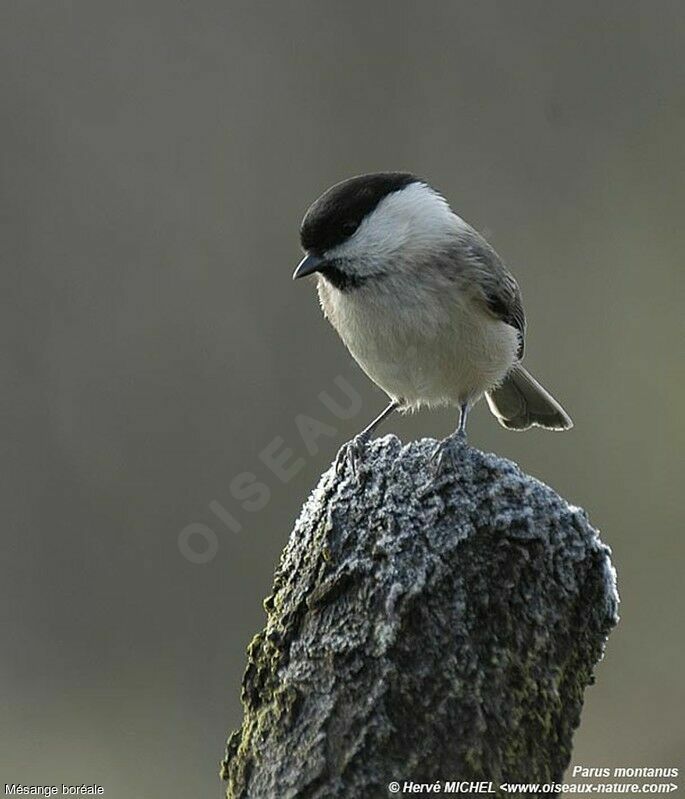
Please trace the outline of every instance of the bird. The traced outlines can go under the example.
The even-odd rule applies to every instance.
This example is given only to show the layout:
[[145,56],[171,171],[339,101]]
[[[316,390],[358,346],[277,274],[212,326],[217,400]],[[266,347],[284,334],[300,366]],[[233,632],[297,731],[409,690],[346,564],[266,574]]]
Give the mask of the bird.
[[574,425],[566,411],[522,365],[525,347],[526,321],[521,292],[515,278],[486,239],[454,211],[442,194],[427,182],[409,172],[380,172],[355,176],[331,186],[307,209],[300,227],[300,241],[304,256],[293,273],[293,280],[315,274],[321,309],[363,371],[390,398],[387,407],[351,441],[353,454],[362,452],[377,427],[393,412],[449,406],[459,409],[458,425],[444,443],[465,439],[469,411],[483,396],[498,422],[509,430],[523,431],[535,426],[551,430],[568,430]]

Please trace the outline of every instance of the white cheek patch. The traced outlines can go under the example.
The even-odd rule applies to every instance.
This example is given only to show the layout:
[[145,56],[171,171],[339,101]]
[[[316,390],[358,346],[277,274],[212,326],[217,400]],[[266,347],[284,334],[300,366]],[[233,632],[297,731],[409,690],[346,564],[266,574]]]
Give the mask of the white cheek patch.
[[330,251],[328,256],[354,262],[356,270],[361,274],[373,272],[400,253],[407,257],[417,256],[442,246],[447,239],[455,235],[464,224],[451,210],[445,199],[423,183],[415,183],[385,197],[365,219],[352,237]]

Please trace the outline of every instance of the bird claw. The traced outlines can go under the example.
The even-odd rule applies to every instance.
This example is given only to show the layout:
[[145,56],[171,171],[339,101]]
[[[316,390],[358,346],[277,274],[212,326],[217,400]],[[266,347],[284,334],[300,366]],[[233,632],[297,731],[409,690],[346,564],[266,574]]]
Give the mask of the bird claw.
[[452,471],[456,471],[458,464],[457,454],[454,446],[467,445],[466,433],[462,431],[458,431],[438,443],[430,456],[429,462],[433,468],[433,480],[436,479],[450,467]]
[[344,471],[346,466],[350,468],[353,476],[356,480],[359,478],[360,470],[360,465],[363,460],[366,446],[370,438],[362,433],[357,435],[344,446],[340,449],[336,458],[335,467],[336,474],[340,475]]

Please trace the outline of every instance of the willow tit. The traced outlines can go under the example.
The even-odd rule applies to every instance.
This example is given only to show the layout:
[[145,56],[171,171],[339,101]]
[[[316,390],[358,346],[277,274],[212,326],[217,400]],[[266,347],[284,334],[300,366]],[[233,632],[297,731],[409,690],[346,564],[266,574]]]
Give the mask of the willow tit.
[[305,255],[293,274],[294,279],[317,273],[318,293],[323,311],[361,368],[390,398],[390,405],[355,438],[356,445],[363,445],[380,422],[394,411],[451,405],[459,407],[459,423],[454,435],[464,438],[468,411],[483,395],[497,420],[508,429],[525,430],[535,425],[552,430],[567,430],[573,423],[559,403],[523,368],[525,318],[519,286],[497,254],[479,233],[453,212],[445,199],[424,181],[409,173],[393,172],[358,176],[334,185],[311,205],[302,222],[300,236]]

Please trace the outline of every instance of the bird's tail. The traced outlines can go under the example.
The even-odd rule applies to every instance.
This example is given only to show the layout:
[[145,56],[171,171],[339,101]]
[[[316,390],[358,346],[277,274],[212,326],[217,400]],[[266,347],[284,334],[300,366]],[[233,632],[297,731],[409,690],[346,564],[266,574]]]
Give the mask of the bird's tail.
[[567,430],[573,426],[573,422],[561,406],[522,366],[517,365],[509,373],[501,385],[485,395],[491,411],[505,428],[516,430],[526,430],[533,426],[538,426],[552,430]]

